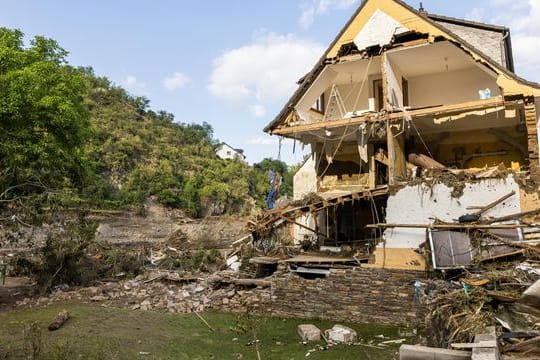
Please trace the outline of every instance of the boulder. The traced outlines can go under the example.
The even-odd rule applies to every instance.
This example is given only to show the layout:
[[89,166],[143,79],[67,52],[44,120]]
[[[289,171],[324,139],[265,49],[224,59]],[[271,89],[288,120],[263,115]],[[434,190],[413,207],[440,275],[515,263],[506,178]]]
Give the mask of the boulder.
[[314,325],[310,324],[302,324],[297,326],[297,330],[298,334],[303,341],[320,341],[321,337],[321,330]]
[[352,343],[356,342],[358,337],[356,331],[348,327],[341,325],[337,324],[333,326],[333,328],[325,331],[327,339],[334,342],[343,343]]

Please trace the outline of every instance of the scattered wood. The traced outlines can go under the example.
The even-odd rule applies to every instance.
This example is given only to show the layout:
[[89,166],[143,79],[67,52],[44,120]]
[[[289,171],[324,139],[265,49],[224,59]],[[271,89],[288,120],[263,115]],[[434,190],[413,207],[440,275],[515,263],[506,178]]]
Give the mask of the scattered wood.
[[300,255],[295,257],[287,259],[282,260],[279,262],[286,263],[309,264],[357,264],[356,259],[352,258],[328,257],[324,256]]
[[531,339],[520,342],[520,343],[508,345],[504,347],[504,352],[526,351],[530,349],[538,349],[540,346],[540,336],[538,336]]
[[489,221],[487,221],[488,224],[505,221],[517,219],[530,215],[534,215],[540,213],[540,208],[532,210],[504,216],[489,219]]
[[215,329],[200,315],[197,311],[193,311],[193,312],[207,327],[213,332],[215,332]]
[[471,360],[498,360],[500,359],[497,341],[497,337],[494,326],[491,326],[486,329],[486,333],[478,334],[475,337],[475,343],[486,345],[485,346],[473,347]]
[[270,265],[277,264],[280,259],[281,258],[273,257],[254,257],[249,259],[249,263],[252,264],[259,264]]
[[500,301],[498,302],[511,303],[515,302],[520,299],[519,298],[512,296],[506,294],[501,292],[495,291],[488,291],[487,294],[489,296],[495,300]]
[[64,325],[65,322],[69,319],[69,315],[67,310],[63,310],[59,313],[58,313],[51,323],[49,324],[48,329],[49,331],[53,331],[57,330]]

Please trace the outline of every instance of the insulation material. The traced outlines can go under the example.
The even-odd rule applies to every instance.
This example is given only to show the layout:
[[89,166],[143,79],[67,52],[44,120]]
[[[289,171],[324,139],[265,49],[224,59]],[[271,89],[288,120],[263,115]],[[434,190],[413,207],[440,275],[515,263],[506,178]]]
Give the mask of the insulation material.
[[403,33],[408,31],[408,29],[401,25],[398,21],[379,9],[377,9],[362,29],[354,39],[354,43],[360,50],[377,45],[381,46],[389,44],[395,34]]
[[[446,116],[434,117],[433,119],[433,123],[439,125],[448,121],[452,121],[461,119],[465,118],[469,116],[484,116],[492,113],[496,113],[500,111],[505,110],[505,106],[495,107],[486,109],[471,111],[463,112],[456,114]],[[512,117],[506,116],[505,112],[505,118],[512,118]],[[513,115],[515,119],[515,111],[513,111]]]
[[371,124],[362,124],[356,133],[356,138],[358,147],[358,151],[361,162],[368,163],[369,159],[368,154],[368,143],[370,136],[371,128]]
[[300,117],[305,120],[310,119],[309,110],[325,90],[329,88],[333,83],[338,74],[338,72],[334,70],[327,66],[324,69],[297,104],[295,107],[295,109]]
[[388,84],[388,101],[393,109],[398,109],[403,110],[403,92],[401,86],[402,81],[399,75],[401,72],[397,66],[391,63],[388,57],[386,57],[386,61],[384,65],[386,70]]

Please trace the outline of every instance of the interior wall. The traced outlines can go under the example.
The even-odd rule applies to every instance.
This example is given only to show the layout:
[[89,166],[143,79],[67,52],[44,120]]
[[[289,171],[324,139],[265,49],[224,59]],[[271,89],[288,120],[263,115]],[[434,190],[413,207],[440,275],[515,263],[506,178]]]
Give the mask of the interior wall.
[[[307,194],[317,191],[317,180],[315,168],[315,161],[313,157],[309,157],[293,177],[293,196],[295,200],[303,198]],[[313,237],[315,233],[295,224],[293,230],[294,243],[299,244],[300,242]],[[315,229],[315,222],[312,216],[308,214],[297,218],[297,222],[311,229]]]
[[480,99],[478,91],[489,88],[493,97],[501,94],[498,86],[496,80],[480,69],[475,67],[461,70],[444,72],[433,74],[409,78],[409,94],[410,106],[413,108],[431,106],[452,104],[476,100]]
[[[371,85],[368,80],[366,80],[362,89],[360,83],[344,84],[337,86],[339,92],[343,100],[345,106],[346,112],[350,112],[358,110],[368,110],[369,106],[368,99],[370,93],[369,89]],[[328,99],[325,109],[328,110],[330,101],[330,90],[325,94],[325,98]],[[331,117],[334,118],[340,118],[338,117]]]
[[395,64],[391,62],[387,56],[386,65],[385,63],[387,76],[388,86],[388,94],[389,98],[388,101],[394,109],[403,109],[403,99],[402,78],[404,77],[403,73],[399,67]]
[[[496,217],[519,213],[521,210],[519,186],[511,175],[506,178],[500,179],[487,179],[472,183],[466,183],[461,197],[457,198],[451,197],[452,188],[442,183],[436,184],[431,187],[423,184],[404,187],[394,194],[389,196],[386,211],[386,222],[404,224],[431,224],[435,218],[448,222],[453,222],[460,216],[472,212],[466,207],[486,205],[513,191],[517,192],[501,204],[487,211],[484,216]],[[426,228],[388,228],[383,234],[386,248],[410,248],[415,249],[426,240]]]

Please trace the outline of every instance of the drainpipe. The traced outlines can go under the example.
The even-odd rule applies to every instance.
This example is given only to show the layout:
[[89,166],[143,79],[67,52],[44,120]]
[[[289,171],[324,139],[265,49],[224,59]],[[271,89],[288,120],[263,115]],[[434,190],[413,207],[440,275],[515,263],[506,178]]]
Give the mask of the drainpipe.
[[506,68],[512,72],[514,72],[514,68],[512,52],[510,38],[510,33],[509,29],[505,29],[504,34],[501,40],[500,39],[501,53],[501,63],[504,58],[506,64]]

